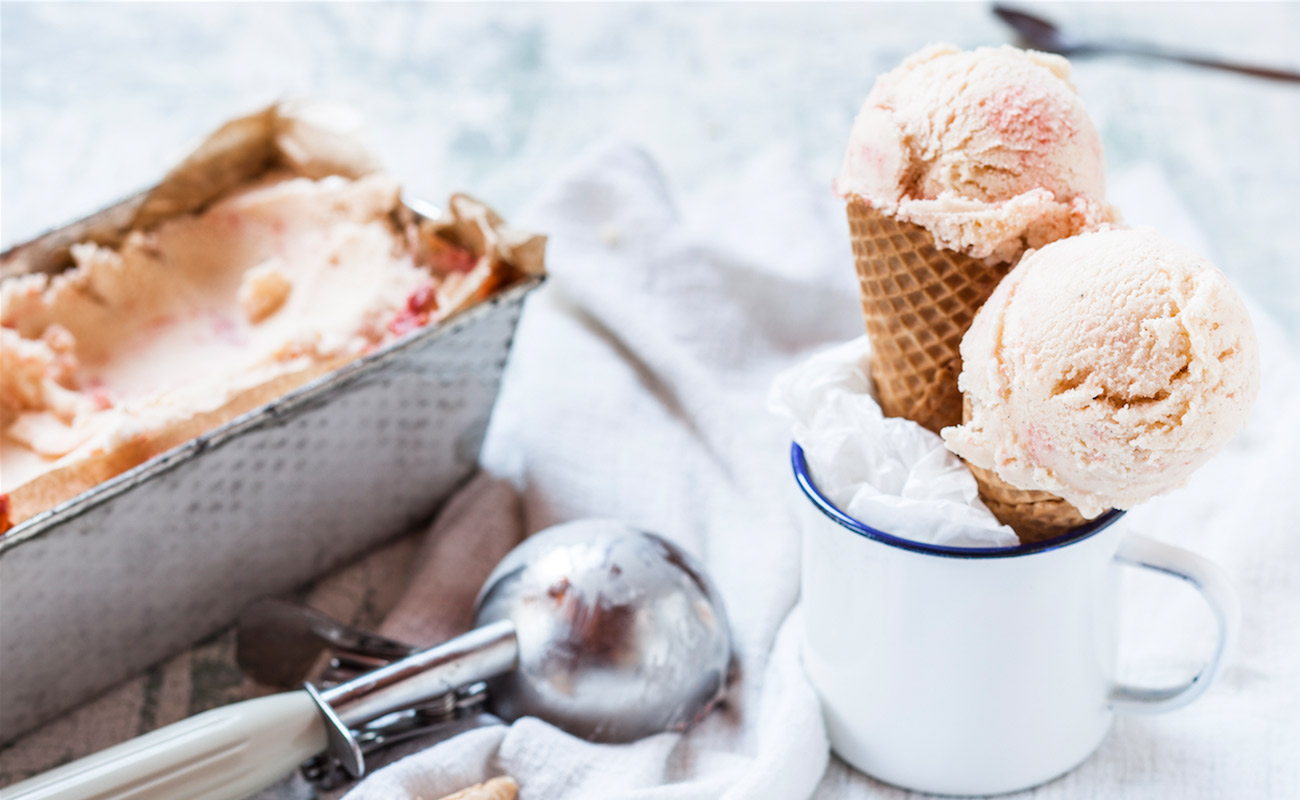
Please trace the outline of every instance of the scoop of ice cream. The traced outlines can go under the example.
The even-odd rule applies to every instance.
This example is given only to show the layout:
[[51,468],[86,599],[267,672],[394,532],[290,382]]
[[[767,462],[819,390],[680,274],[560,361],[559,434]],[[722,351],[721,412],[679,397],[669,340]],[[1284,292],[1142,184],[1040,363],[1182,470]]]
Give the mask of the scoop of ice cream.
[[1222,273],[1192,251],[1150,232],[1109,230],[1064,239],[1027,255],[1000,284],[978,314],[960,346],[964,364],[958,383],[970,406],[967,422],[941,431],[948,448],[974,464],[991,470],[1016,487],[1048,491],[1069,501],[1090,518],[1109,508],[1126,508],[1181,485],[1242,427],[1258,391],[1261,370],[1254,332],[1244,305]]
[[856,119],[835,189],[841,197],[858,199],[930,231],[940,246],[981,258],[1009,260],[1026,247],[1034,247],[1112,221],[1115,213],[1104,202],[1105,172],[1101,141],[1069,77],[1069,63],[1058,56],[1005,46],[964,52],[950,46],[932,44],[877,80]]

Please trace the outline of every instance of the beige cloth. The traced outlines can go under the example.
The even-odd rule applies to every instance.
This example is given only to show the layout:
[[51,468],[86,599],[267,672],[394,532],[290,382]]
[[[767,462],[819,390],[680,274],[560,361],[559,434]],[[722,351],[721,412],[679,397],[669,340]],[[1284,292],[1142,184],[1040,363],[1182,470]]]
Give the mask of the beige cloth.
[[438,517],[435,524],[412,559],[414,567],[406,591],[380,628],[380,632],[395,639],[423,646],[435,644],[467,630],[472,622],[472,608],[479,589],[497,563],[521,540],[523,529],[522,510],[516,493],[508,483],[480,474],[455,496]]

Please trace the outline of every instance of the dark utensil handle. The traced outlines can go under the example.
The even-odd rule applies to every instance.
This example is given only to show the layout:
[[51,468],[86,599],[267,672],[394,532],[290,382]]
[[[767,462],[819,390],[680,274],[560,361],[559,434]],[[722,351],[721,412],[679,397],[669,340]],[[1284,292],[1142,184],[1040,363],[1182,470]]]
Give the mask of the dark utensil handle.
[[1210,59],[1186,56],[1174,56],[1176,60],[1190,64],[1221,69],[1258,77],[1289,82],[1300,82],[1300,73],[1283,70],[1255,67]]
[[1300,73],[1294,71],[1255,66],[1179,52],[1166,50],[1148,45],[1122,42],[1107,42],[1082,45],[1077,52],[1081,54],[1103,53],[1108,52],[1144,56],[1164,59],[1192,65],[1219,69],[1257,77],[1288,82],[1300,82]]

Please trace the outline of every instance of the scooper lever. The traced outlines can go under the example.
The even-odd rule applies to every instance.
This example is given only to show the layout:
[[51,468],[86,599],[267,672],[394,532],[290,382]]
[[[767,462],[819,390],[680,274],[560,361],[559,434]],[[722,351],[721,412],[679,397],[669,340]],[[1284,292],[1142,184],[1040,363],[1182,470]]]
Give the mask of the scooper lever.
[[241,671],[261,684],[282,689],[296,688],[308,679],[323,649],[330,652],[332,660],[320,680],[327,686],[342,682],[410,655],[421,649],[336,620],[308,606],[275,597],[264,597],[253,602],[241,612],[236,624],[236,659]]
[[360,750],[351,729],[388,714],[428,703],[457,689],[512,670],[518,653],[513,624],[503,619],[319,693],[313,688],[255,699],[208,711],[0,791],[2,800],[233,800],[256,792],[288,774],[311,757],[328,751],[354,779],[365,772]]
[[513,621],[501,620],[472,630],[444,644],[421,651],[320,693],[318,707],[329,726],[330,752],[353,778],[359,777],[365,772],[360,750],[351,730],[390,714],[425,705],[461,688],[502,675],[512,670],[517,662],[519,650]]

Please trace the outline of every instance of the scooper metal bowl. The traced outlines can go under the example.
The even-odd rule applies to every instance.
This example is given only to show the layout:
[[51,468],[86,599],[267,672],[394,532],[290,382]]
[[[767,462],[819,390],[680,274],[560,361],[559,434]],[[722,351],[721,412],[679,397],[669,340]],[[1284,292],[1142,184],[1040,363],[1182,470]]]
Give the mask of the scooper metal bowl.
[[304,689],[247,701],[206,712],[16,785],[0,794],[4,800],[111,798],[186,800],[234,800],[270,785],[307,760],[327,757],[353,777],[364,775],[365,766],[358,734],[370,723],[404,711],[439,705],[466,688],[487,680],[492,709],[507,721],[531,714],[593,741],[629,741],[660,731],[685,729],[706,714],[724,695],[732,653],[730,633],[720,596],[698,563],[670,542],[616,522],[591,520],[555,526],[528,539],[506,556],[488,579],[478,598],[475,629],[446,643],[415,653],[322,691],[308,684]]

